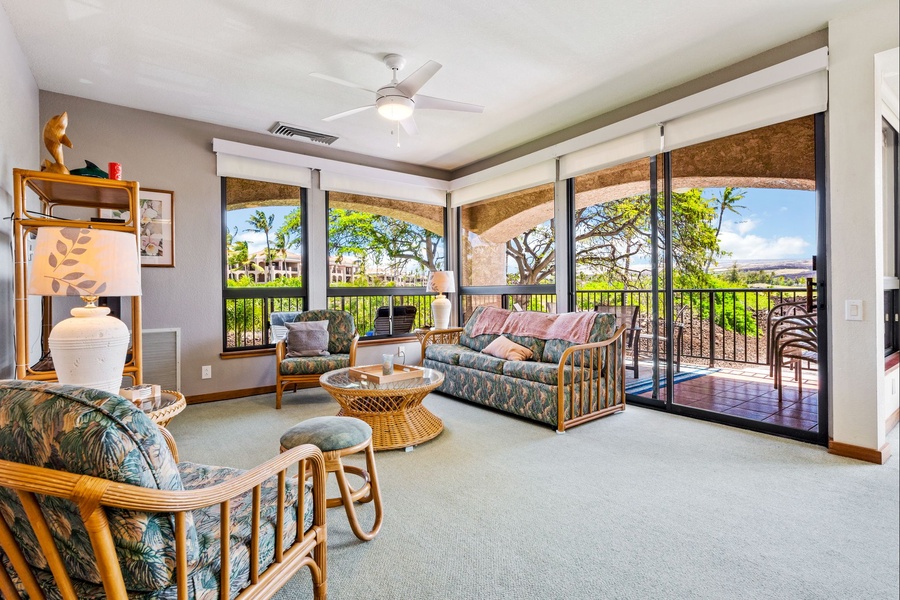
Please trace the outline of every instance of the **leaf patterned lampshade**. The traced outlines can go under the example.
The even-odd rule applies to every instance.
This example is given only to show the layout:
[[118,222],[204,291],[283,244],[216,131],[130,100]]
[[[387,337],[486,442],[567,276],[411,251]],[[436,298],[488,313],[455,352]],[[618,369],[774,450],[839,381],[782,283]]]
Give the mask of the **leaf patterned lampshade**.
[[28,287],[29,294],[47,296],[104,296],[113,297],[141,295],[140,262],[135,234],[119,231],[73,227],[42,227],[37,229],[37,238]]
[[446,292],[455,292],[456,287],[455,282],[454,272],[450,271],[435,271],[429,273],[426,287],[429,292],[435,292],[439,294],[442,294]]

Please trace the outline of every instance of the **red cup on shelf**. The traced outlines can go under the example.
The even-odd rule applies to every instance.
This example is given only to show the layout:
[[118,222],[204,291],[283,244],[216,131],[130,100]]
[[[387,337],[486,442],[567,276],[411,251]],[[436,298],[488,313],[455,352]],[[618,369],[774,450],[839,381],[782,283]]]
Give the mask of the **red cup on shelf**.
[[122,167],[120,163],[114,162],[110,162],[108,165],[109,179],[116,180],[122,180]]

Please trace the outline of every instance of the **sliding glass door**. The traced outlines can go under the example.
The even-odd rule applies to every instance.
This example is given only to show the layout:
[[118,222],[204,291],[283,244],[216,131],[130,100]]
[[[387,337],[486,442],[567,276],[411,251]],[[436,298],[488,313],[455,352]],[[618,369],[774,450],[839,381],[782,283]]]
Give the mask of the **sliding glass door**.
[[649,160],[650,189],[646,197],[649,277],[643,280],[647,293],[639,337],[639,361],[648,364],[648,378],[628,382],[629,400],[683,414],[819,442],[826,439],[825,359],[823,282],[824,248],[820,234],[822,226],[821,117],[810,116],[678,149]]

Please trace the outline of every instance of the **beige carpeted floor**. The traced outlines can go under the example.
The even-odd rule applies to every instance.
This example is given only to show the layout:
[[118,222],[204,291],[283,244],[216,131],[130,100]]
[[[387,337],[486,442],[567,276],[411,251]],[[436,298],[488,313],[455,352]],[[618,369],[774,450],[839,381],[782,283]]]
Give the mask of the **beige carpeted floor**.
[[[328,585],[331,600],[494,599],[800,599],[871,600],[896,599],[900,593],[900,472],[896,455],[882,467],[833,456],[820,447],[675,416],[636,407],[557,436],[553,429],[433,393],[425,404],[446,423],[442,435],[410,452],[393,451],[376,453],[386,510],[382,532],[368,544],[354,538],[341,508],[329,510]],[[275,411],[273,394],[189,407],[170,424],[183,460],[249,468],[276,454],[281,433],[300,419],[337,413],[338,406],[323,390],[313,389],[286,395],[284,409]],[[302,572],[276,596],[281,599],[312,598],[308,573]],[[895,453],[900,452],[896,427],[889,438]],[[370,504],[360,509],[364,522],[371,522]]]

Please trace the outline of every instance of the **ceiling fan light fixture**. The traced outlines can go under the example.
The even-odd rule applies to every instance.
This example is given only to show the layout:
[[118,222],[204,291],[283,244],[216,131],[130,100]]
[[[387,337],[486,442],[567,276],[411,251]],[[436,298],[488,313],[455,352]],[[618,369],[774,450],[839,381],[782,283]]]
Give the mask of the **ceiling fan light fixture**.
[[376,101],[376,105],[378,113],[385,118],[392,121],[401,121],[412,115],[414,108],[414,103],[411,99],[401,96],[385,96],[380,98]]

